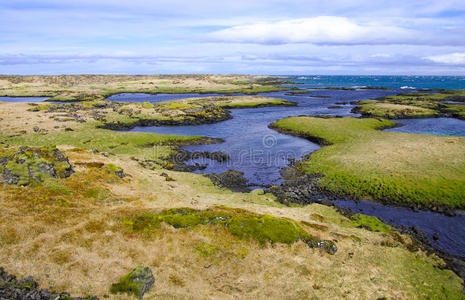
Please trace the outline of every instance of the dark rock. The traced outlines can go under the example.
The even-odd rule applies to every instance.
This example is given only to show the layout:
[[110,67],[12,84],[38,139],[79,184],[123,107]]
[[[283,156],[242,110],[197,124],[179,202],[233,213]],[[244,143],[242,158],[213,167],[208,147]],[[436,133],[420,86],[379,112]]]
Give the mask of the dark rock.
[[309,247],[314,248],[318,248],[322,249],[329,254],[333,255],[334,254],[338,251],[337,246],[333,241],[325,240],[321,240],[312,239],[308,240],[303,240],[303,242],[307,244]]
[[85,298],[77,297],[71,297],[69,293],[60,293],[48,291],[47,289],[43,290],[39,289],[39,285],[32,277],[28,277],[17,281],[16,277],[5,272],[3,268],[0,267],[0,300],[11,300],[15,299],[20,300],[98,300],[98,298],[94,296],[84,297]]
[[325,205],[332,205],[332,202],[327,199],[327,198],[319,188],[317,183],[321,176],[317,175],[300,175],[298,171],[293,172],[287,169],[285,172],[288,179],[286,180],[278,186],[272,186],[265,191],[275,195],[278,201],[289,206],[289,203],[305,204],[318,203]]
[[244,173],[239,171],[233,170],[229,170],[225,172],[218,174],[214,173],[204,175],[207,177],[216,185],[222,187],[227,188],[235,192],[248,192],[251,190],[247,188],[247,180],[244,176]]
[[215,152],[206,152],[208,151],[200,152],[191,152],[181,149],[177,149],[176,153],[172,155],[168,158],[168,162],[165,168],[183,172],[192,172],[196,170],[201,170],[207,168],[207,162],[203,163],[196,163],[192,165],[187,165],[186,162],[187,161],[195,159],[197,160],[202,159],[217,160],[215,161],[221,162],[228,161],[230,158],[228,154],[219,151]]

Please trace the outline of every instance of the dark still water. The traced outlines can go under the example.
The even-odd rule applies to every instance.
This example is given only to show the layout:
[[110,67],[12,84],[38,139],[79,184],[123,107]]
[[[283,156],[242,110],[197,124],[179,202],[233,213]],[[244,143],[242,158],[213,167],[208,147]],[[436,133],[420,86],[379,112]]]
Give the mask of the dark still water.
[[[319,146],[304,139],[278,133],[268,128],[269,124],[277,120],[290,116],[326,114],[344,116],[359,116],[349,112],[354,106],[346,103],[356,100],[374,99],[379,97],[398,94],[402,89],[387,90],[312,90],[312,95],[286,96],[284,92],[267,93],[260,95],[282,98],[299,103],[294,107],[266,107],[250,109],[237,109],[231,110],[233,119],[214,124],[194,126],[146,127],[136,127],[132,131],[185,135],[198,135],[221,138],[225,140],[223,144],[201,145],[185,147],[188,151],[222,151],[232,156],[230,161],[221,163],[205,159],[191,161],[192,164],[196,162],[209,164],[205,170],[197,171],[199,173],[219,173],[231,169],[242,171],[249,182],[258,186],[278,184],[282,181],[280,174],[280,169],[288,165],[290,159],[299,159],[304,155],[319,149]],[[393,207],[365,201],[342,201],[335,201],[338,206],[349,208],[356,212],[361,212],[368,215],[376,216],[394,225],[416,226],[427,233],[434,245],[449,253],[465,257],[465,216],[448,217],[440,214],[429,212],[415,212],[407,208]],[[465,136],[465,121],[453,119],[439,118],[430,119],[400,120],[406,126],[392,129],[398,131],[448,135]],[[435,241],[431,238],[434,233],[439,233],[439,240]],[[336,105],[341,106],[335,110],[328,107]],[[181,98],[187,95],[177,95]]]

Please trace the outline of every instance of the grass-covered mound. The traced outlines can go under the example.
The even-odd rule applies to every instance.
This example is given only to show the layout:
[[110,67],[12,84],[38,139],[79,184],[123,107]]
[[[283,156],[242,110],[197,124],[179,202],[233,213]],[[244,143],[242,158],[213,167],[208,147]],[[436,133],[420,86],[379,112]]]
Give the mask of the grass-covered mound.
[[382,98],[377,101],[358,101],[359,106],[354,108],[353,112],[360,113],[364,116],[372,117],[370,116],[383,117],[392,119],[407,118],[417,118],[436,117],[440,116],[447,117],[452,117],[461,119],[465,119],[465,90],[443,90],[432,93],[403,93],[396,96],[390,96]]
[[172,209],[165,210],[160,213],[140,215],[126,221],[133,232],[147,232],[159,227],[160,223],[165,223],[177,228],[184,228],[202,225],[223,226],[233,235],[241,239],[250,239],[258,241],[261,244],[268,243],[278,243],[291,244],[301,240],[312,248],[316,247],[321,248],[330,254],[336,253],[337,248],[333,241],[321,240],[308,234],[301,226],[294,221],[287,219],[279,218],[269,215],[261,215],[249,212],[245,210],[220,207],[204,210],[196,210],[188,208]]
[[147,159],[156,161],[162,163],[167,157],[173,153],[173,145],[192,144],[203,142],[207,143],[211,140],[196,136],[183,136],[133,132],[122,132],[110,130],[94,128],[94,126],[89,124],[91,126],[85,125],[81,130],[69,131],[58,131],[50,133],[46,135],[36,134],[31,134],[10,138],[0,136],[0,141],[5,141],[12,145],[23,145],[40,146],[55,143],[61,145],[67,145],[82,149],[97,151],[103,153],[132,156],[141,159]]
[[465,138],[386,132],[377,129],[394,126],[393,122],[387,120],[346,118],[291,117],[275,122],[272,127],[284,132],[306,137],[321,144],[330,145],[313,152],[309,159],[302,162],[299,166],[307,173],[316,173],[325,175],[318,181],[321,187],[333,193],[347,195],[356,198],[374,199],[383,202],[422,206],[432,208],[443,205],[455,208],[465,208],[465,155],[459,155],[465,153]]
[[50,114],[53,119],[60,122],[85,122],[89,120],[96,120],[100,122],[99,127],[111,129],[128,129],[138,126],[188,125],[195,125],[213,123],[225,120],[231,118],[228,108],[252,108],[266,106],[288,106],[297,104],[282,99],[258,96],[223,96],[219,97],[213,97],[191,98],[152,103],[148,102],[138,103],[119,102],[106,100],[100,100],[76,102],[72,103],[55,103],[29,104],[32,106],[28,111]]
[[425,118],[438,117],[440,113],[432,109],[421,107],[409,105],[396,104],[375,102],[376,101],[369,101],[372,103],[365,103],[355,108],[353,112],[359,113],[364,116],[371,117],[381,117],[391,119],[420,118]]

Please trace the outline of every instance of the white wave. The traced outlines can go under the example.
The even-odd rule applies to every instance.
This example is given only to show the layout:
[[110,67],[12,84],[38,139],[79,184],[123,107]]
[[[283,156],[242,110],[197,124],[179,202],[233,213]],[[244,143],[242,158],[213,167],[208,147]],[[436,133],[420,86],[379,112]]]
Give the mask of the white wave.
[[407,86],[403,86],[399,89],[417,89],[415,87]]

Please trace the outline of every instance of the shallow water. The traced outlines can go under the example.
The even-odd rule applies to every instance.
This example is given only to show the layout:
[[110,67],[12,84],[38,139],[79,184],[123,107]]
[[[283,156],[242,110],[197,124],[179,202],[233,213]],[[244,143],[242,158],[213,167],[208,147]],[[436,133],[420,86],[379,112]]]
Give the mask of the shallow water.
[[50,97],[0,97],[0,102],[15,102],[22,103],[26,102],[27,103],[31,103],[42,102],[48,99],[50,99]]
[[457,119],[451,118],[428,118],[426,119],[408,119],[396,120],[396,122],[403,124],[403,126],[389,129],[385,131],[400,132],[415,133],[435,135],[458,136],[465,136],[465,121]]
[[[453,217],[427,211],[414,211],[410,209],[399,207],[388,206],[377,203],[362,200],[357,202],[351,201],[338,200],[333,203],[341,208],[348,208],[357,213],[361,213],[377,217],[388,223],[398,226],[407,226],[409,227],[416,226],[427,234],[433,245],[448,253],[460,256],[465,258],[465,215],[461,211],[457,216]],[[435,233],[439,233],[439,239],[436,241],[432,238]]]
[[340,101],[349,102],[353,100],[374,98],[394,94],[392,91],[354,91],[350,93],[346,91],[324,90],[312,92],[316,95],[330,96],[332,98],[313,98],[308,95],[302,96],[286,96],[284,92],[265,93],[260,95],[282,98],[299,103],[294,107],[267,107],[247,109],[231,109],[232,119],[218,123],[194,126],[135,127],[132,131],[138,131],[185,135],[199,135],[225,139],[224,143],[220,144],[189,146],[184,149],[191,151],[222,151],[232,156],[230,161],[221,163],[205,159],[198,159],[187,163],[208,163],[207,168],[196,172],[200,173],[218,173],[233,169],[244,172],[244,176],[252,183],[259,185],[266,185],[279,184],[282,180],[279,173],[280,169],[288,165],[290,159],[299,159],[304,155],[315,151],[319,146],[304,139],[282,134],[268,128],[268,124],[288,116],[324,114],[335,114],[343,116],[354,115],[349,112],[355,106],[351,105],[344,105],[338,109],[327,108]]
[[[376,98],[399,93],[402,90],[358,90],[354,91],[332,90],[312,90],[313,95],[329,96],[331,98],[312,98],[311,95],[286,96],[284,92],[265,93],[260,95],[282,98],[299,103],[294,107],[266,107],[250,109],[231,109],[233,119],[213,124],[194,126],[137,127],[131,131],[153,132],[164,134],[195,135],[222,138],[225,142],[220,144],[189,146],[184,149],[192,151],[222,151],[232,156],[230,161],[221,163],[205,159],[197,159],[188,163],[208,163],[207,168],[196,173],[219,173],[231,169],[242,171],[250,183],[258,185],[279,184],[282,180],[279,173],[281,168],[288,165],[288,159],[299,159],[304,155],[317,150],[319,146],[304,139],[288,135],[281,134],[268,128],[269,124],[277,120],[290,116],[327,114],[345,116],[359,116],[349,112],[355,105],[346,104],[337,109],[329,109],[328,106],[339,105],[335,102],[346,102]],[[387,206],[365,201],[342,201],[335,201],[338,206],[349,208],[356,212],[362,212],[368,215],[376,216],[394,225],[416,226],[427,233],[431,240],[432,244],[449,253],[465,257],[465,215],[451,217],[431,212],[416,212],[407,208]],[[435,119],[422,119],[400,120],[405,126],[389,130],[396,131],[465,136],[465,122],[455,119],[437,118]],[[438,233],[440,237],[438,241],[432,240],[433,233]],[[183,98],[187,95],[177,95]]]

